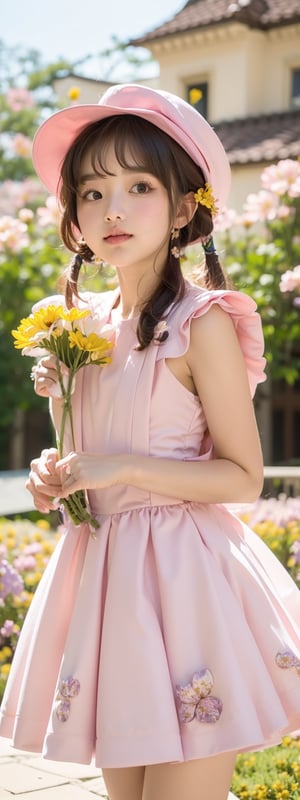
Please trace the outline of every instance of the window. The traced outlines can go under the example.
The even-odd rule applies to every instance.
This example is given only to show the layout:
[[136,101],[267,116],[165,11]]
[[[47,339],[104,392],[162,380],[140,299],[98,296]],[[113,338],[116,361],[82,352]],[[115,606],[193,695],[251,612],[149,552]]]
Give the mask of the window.
[[208,82],[203,82],[201,83],[194,83],[187,86],[187,98],[189,103],[199,112],[205,117],[207,117],[208,105]]
[[300,108],[300,68],[299,68],[292,70],[292,89],[291,106],[296,109]]

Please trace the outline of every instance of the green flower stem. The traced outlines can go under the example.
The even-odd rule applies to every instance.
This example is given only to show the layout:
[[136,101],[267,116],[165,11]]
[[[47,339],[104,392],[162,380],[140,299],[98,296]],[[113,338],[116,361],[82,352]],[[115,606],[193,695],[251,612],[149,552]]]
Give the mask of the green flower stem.
[[[59,382],[63,398],[63,409],[60,429],[60,433],[57,444],[60,458],[63,458],[63,446],[66,422],[68,416],[70,423],[73,449],[75,450],[75,442],[73,420],[71,396],[74,377],[76,372],[80,367],[79,359],[75,360],[69,374],[67,388],[64,385],[59,356],[56,354],[56,363]],[[86,508],[85,492],[81,490],[70,495],[66,498],[62,499],[62,503],[74,524],[77,525],[84,521],[95,529],[99,527],[98,521],[90,515]]]

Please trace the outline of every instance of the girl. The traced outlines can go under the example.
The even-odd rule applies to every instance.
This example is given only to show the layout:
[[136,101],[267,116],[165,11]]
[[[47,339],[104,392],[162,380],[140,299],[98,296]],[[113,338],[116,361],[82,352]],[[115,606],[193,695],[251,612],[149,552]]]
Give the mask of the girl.
[[[237,752],[272,746],[288,731],[295,731],[300,721],[300,689],[299,593],[291,579],[260,540],[224,507],[223,503],[255,501],[262,489],[262,458],[251,398],[257,384],[265,378],[261,326],[252,299],[227,288],[212,238],[214,212],[224,204],[229,190],[229,164],[222,145],[206,121],[180,98],[144,87],[123,84],[107,91],[98,105],[77,106],[58,112],[40,127],[34,143],[34,164],[47,189],[58,193],[63,211],[61,229],[64,244],[75,254],[66,281],[66,305],[90,309],[115,329],[115,344],[111,363],[104,368],[84,367],[77,375],[73,403],[76,449],[67,448],[59,461],[56,449],[46,450],[32,463],[28,486],[41,513],[57,507],[53,497],[66,497],[75,490],[86,489],[91,511],[101,524],[94,540],[86,523],[77,528],[66,518],[65,531],[42,579],[23,629],[3,702],[1,735],[13,737],[15,747],[42,752],[46,758],[89,763],[93,755],[103,770],[110,800],[226,800]],[[102,259],[116,266],[120,288],[99,296],[88,292],[80,299],[76,283],[82,262]],[[34,369],[36,393],[50,396],[53,421],[59,430],[61,407],[54,357],[47,356]],[[204,288],[185,282],[180,269],[180,253],[186,245],[201,240],[206,255]],[[62,297],[47,299],[44,303],[62,302]]]

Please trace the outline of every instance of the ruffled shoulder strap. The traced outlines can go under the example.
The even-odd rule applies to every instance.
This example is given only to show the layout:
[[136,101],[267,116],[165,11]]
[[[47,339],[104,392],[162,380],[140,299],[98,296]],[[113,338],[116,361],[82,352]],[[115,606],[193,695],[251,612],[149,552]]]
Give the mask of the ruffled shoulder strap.
[[166,319],[169,336],[159,347],[157,359],[171,358],[183,355],[188,350],[190,339],[190,325],[193,318],[203,316],[214,304],[218,305],[231,316],[244,357],[248,374],[250,389],[253,397],[258,383],[266,381],[265,369],[266,361],[263,356],[264,348],[264,343],[261,320],[257,310],[256,303],[247,295],[241,292],[233,290],[210,290],[202,289],[187,282],[185,295],[182,300],[171,308]]

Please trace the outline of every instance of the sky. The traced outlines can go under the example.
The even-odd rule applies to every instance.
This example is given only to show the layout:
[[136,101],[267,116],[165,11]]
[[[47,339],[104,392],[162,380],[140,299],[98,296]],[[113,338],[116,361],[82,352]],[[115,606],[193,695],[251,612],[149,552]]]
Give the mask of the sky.
[[[72,61],[90,54],[96,54],[110,46],[112,34],[123,40],[137,37],[154,28],[171,17],[185,5],[185,0],[135,0],[42,0],[3,0],[1,4],[1,28],[0,37],[6,45],[29,49],[33,48],[40,51],[47,64],[61,56]],[[97,79],[101,79],[99,58],[90,62],[80,71]]]

